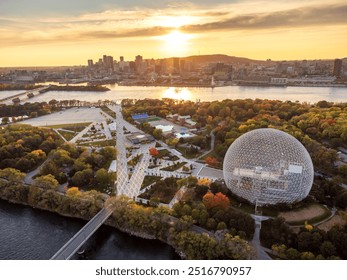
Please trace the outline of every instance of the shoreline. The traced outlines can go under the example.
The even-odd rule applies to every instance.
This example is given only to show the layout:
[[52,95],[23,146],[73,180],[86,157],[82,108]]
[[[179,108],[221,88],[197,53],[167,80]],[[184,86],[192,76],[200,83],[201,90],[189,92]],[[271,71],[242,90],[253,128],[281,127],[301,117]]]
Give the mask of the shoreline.
[[[217,85],[213,86],[209,85],[203,85],[195,84],[197,85],[175,84],[151,84],[143,83],[137,84],[129,83],[104,83],[97,86],[81,86],[77,85],[61,86],[52,85],[49,91],[72,91],[101,92],[105,92],[111,90],[111,89],[103,86],[114,85],[120,87],[165,87],[184,88],[211,88],[211,89],[223,87],[248,87],[271,88],[276,88],[297,87],[310,88],[308,87],[317,88],[325,88],[329,87],[334,88],[347,88],[347,84],[293,84],[279,85],[250,83],[248,84],[239,84]],[[39,83],[32,86],[22,86],[4,87],[0,87],[0,94],[2,91],[23,90],[32,90],[40,87]]]
[[[171,244],[165,240],[158,238],[153,235],[143,232],[137,231],[133,231],[129,229],[122,227],[118,227],[112,220],[112,214],[103,224],[103,225],[111,227],[114,229],[118,230],[123,233],[130,235],[128,236],[133,236],[147,240],[157,240],[164,243],[169,246],[174,250],[176,254],[182,258],[182,255],[180,251]],[[4,201],[13,205],[19,205],[42,211],[46,211],[63,217],[74,219],[82,220],[88,222],[92,219],[90,218],[88,219],[85,217],[78,215],[69,214],[60,212],[47,208],[38,206],[34,206],[29,203],[27,203],[20,201],[12,199],[7,199],[3,197],[0,197],[0,200]]]

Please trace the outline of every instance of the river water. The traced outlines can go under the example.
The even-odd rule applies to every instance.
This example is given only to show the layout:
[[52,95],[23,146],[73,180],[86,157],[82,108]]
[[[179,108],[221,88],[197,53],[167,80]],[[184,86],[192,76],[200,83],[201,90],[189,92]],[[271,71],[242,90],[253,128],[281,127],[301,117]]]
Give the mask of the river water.
[[[11,204],[0,199],[0,260],[33,259],[49,259],[57,251],[86,223],[82,220],[63,217],[56,214],[24,206]],[[177,259],[179,258],[171,247],[157,240],[145,240],[122,233],[113,228],[106,226],[102,226],[94,235],[85,247],[84,259],[99,259],[103,260],[110,259],[131,259],[135,260],[148,259]]]
[[119,86],[114,84],[112,85],[105,85],[112,90],[105,92],[82,92],[52,91],[36,96],[29,101],[34,102],[48,101],[53,99],[60,100],[74,99],[84,101],[90,101],[94,102],[100,100],[119,100],[127,98],[135,99],[152,98],[171,98],[181,100],[190,100],[195,101],[199,99],[202,101],[209,101],[229,99],[257,99],[255,98],[288,101],[286,100],[313,103],[323,100],[331,102],[347,102],[347,87],[260,87],[238,86],[233,86],[209,88],[191,88],[169,87],[158,87],[128,86]]

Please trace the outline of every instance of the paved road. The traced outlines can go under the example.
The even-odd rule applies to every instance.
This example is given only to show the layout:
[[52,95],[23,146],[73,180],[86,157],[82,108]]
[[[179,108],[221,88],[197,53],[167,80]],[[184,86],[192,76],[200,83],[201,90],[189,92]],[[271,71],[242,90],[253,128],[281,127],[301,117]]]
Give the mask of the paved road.
[[63,260],[70,259],[78,250],[93,234],[107,219],[113,212],[112,205],[108,207],[103,209],[92,219],[63,246],[55,255],[51,257],[51,260]]
[[141,156],[140,162],[136,165],[132,175],[126,186],[124,190],[124,193],[128,196],[132,198],[136,198],[139,194],[142,183],[146,174],[145,171],[148,168],[150,155],[149,154],[149,148],[151,148],[155,146],[155,142],[150,144],[142,145],[138,152]]
[[91,124],[86,127],[70,140],[69,142],[74,143],[76,143],[77,139],[78,141],[79,139],[80,138],[90,130],[92,126],[96,124],[96,122],[92,122]]
[[211,140],[210,146],[210,150],[209,150],[197,158],[195,160],[203,158],[205,156],[214,150],[215,142],[215,136],[213,132],[213,129],[210,134]]
[[26,175],[24,179],[24,182],[27,184],[32,184],[33,180],[33,177],[38,174],[45,164],[51,160],[51,158],[49,155],[44,162],[38,167],[34,170],[30,172],[26,173]]
[[109,126],[106,121],[101,122],[103,123],[104,131],[104,133],[106,137],[106,139],[112,139],[111,130],[110,132]]
[[121,106],[119,105],[113,105],[108,107],[116,112],[116,134],[117,146],[116,144],[117,150],[117,182],[116,187],[117,192],[115,192],[119,195],[124,194],[126,195],[125,190],[125,185],[128,181],[128,179],[127,156],[126,158],[127,153],[125,144],[124,131],[123,132],[124,120],[121,111]]
[[255,231],[252,242],[251,243],[256,251],[258,259],[261,260],[271,260],[271,257],[265,252],[265,248],[260,244],[260,235],[261,223],[264,217],[260,216],[257,216],[253,215],[253,217],[255,220]]

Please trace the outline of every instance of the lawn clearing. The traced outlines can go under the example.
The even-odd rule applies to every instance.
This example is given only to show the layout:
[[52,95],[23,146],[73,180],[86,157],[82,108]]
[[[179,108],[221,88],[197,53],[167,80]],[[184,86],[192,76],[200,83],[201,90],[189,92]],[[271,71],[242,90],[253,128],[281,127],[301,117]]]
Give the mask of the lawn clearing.
[[328,209],[321,205],[317,204],[312,204],[310,205],[299,209],[286,212],[280,212],[279,217],[283,217],[286,221],[288,223],[292,225],[300,225],[305,223],[306,220],[309,223],[314,223],[324,219],[328,217],[331,213]]

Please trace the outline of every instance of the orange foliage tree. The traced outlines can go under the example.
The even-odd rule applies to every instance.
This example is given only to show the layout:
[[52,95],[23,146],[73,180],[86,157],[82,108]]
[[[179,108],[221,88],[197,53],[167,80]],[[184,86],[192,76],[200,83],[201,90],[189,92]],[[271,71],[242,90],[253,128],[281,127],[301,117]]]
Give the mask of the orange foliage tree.
[[151,156],[155,156],[159,154],[158,150],[155,148],[151,148],[150,147],[149,152]]
[[209,192],[203,196],[203,202],[206,208],[208,209],[216,207],[217,208],[225,210],[229,208],[230,206],[230,201],[228,197],[220,192],[214,195],[213,193]]
[[216,158],[212,157],[208,157],[205,159],[205,163],[211,166],[214,166],[215,167],[219,165],[219,162]]

